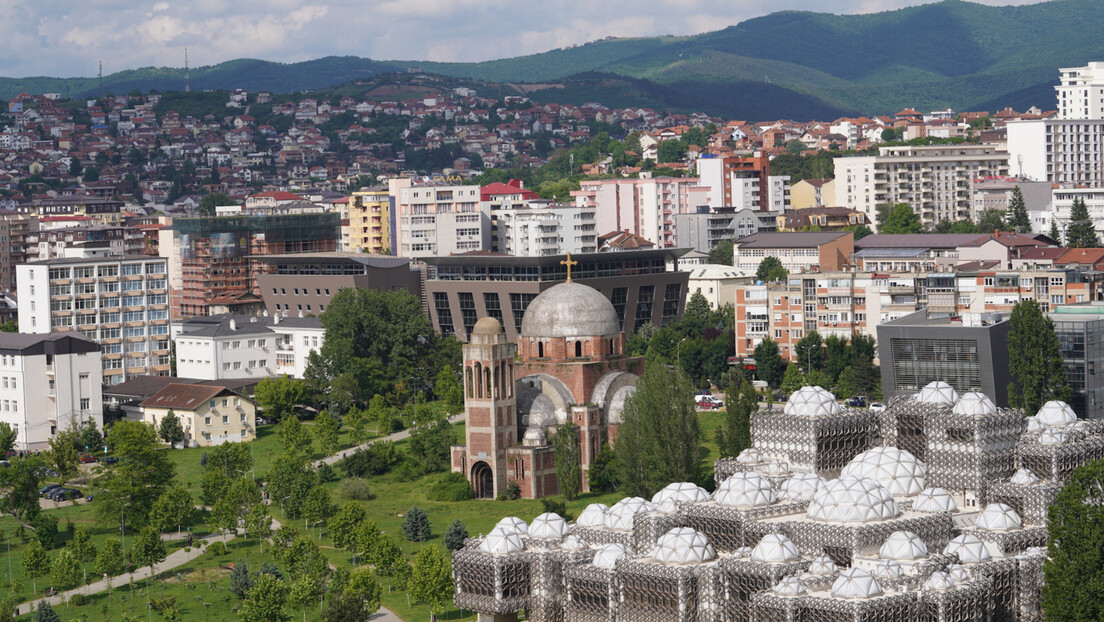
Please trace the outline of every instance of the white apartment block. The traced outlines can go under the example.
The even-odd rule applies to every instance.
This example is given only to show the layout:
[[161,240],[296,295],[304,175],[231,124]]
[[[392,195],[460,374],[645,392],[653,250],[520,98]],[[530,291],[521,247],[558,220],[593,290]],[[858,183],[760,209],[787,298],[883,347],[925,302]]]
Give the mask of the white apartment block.
[[99,344],[102,352],[103,383],[113,385],[139,375],[168,375],[170,370],[168,277],[166,259],[146,256],[125,256],[99,259],[65,258],[33,262],[17,266],[19,328],[21,333],[40,334],[76,330]]
[[1084,202],[1097,232],[1098,236],[1104,237],[1104,188],[1087,188],[1064,185],[1052,189],[1052,218],[1057,221],[1059,230],[1064,233],[1070,222],[1070,215],[1074,201],[1080,199]]
[[1057,94],[1059,118],[1068,120],[1089,119],[1104,119],[1104,62],[1096,61],[1083,67],[1069,68],[1059,68],[1060,84],[1055,87]]
[[635,179],[615,179],[584,181],[580,182],[580,189],[571,193],[578,208],[593,210],[596,215],[596,230],[598,235],[619,231],[627,231],[654,243],[660,248],[675,246],[674,215],[696,213],[698,206],[706,205],[709,189],[700,185],[697,178],[643,177]]
[[876,208],[880,205],[906,203],[919,215],[923,224],[929,227],[942,220],[965,220],[971,217],[971,183],[973,179],[1009,175],[1008,153],[991,145],[960,144],[950,145],[882,147],[878,156],[839,157],[834,159],[835,169],[836,204],[864,212],[876,226],[877,220]]
[[491,249],[491,221],[489,204],[481,201],[480,193],[481,187],[477,185],[438,185],[427,183],[399,188],[397,198],[398,220],[399,256],[414,257],[445,256],[473,251]]
[[61,430],[76,426],[91,418],[97,427],[102,429],[102,414],[103,410],[101,357],[99,345],[77,332],[57,332],[48,334],[0,333],[0,420],[10,424],[17,432],[16,450],[48,450],[48,442]]
[[744,170],[732,168],[726,164],[735,158],[699,158],[696,162],[696,170],[700,180],[699,185],[707,189],[705,201],[699,204],[715,208],[732,207],[739,211],[744,209],[780,212],[790,208],[790,191],[789,176],[766,176],[766,187],[763,187],[763,177],[759,170],[751,169]]
[[317,317],[243,316],[222,316],[189,318],[173,325],[178,377],[208,380],[253,379],[259,380],[271,376],[286,375],[297,378],[304,377],[310,353],[319,351],[324,341],[324,331]]
[[497,217],[498,250],[508,255],[523,256],[561,255],[567,253],[597,253],[596,208],[573,205],[532,205],[529,207],[500,209],[496,211]]

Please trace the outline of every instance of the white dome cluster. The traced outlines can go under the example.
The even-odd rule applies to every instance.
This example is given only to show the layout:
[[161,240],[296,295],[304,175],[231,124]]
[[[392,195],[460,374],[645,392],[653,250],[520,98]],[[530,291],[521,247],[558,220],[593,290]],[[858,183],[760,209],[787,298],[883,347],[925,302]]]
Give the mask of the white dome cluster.
[[933,381],[924,386],[916,397],[917,402],[936,405],[954,405],[959,399],[959,395],[948,383],[941,381]]
[[783,411],[787,415],[812,417],[838,414],[841,410],[834,395],[821,387],[811,386],[806,386],[793,393],[788,399]]
[[689,564],[710,561],[716,558],[716,552],[705,536],[694,529],[682,527],[672,529],[660,537],[652,553],[651,557],[660,562],[672,564]]
[[739,464],[758,464],[762,460],[758,449],[754,448],[746,448],[740,452],[736,458],[736,462]]
[[965,534],[956,537],[948,543],[943,552],[946,555],[957,555],[960,561],[965,564],[985,562],[991,559],[991,554],[983,542],[975,536],[970,534]]
[[915,533],[908,531],[895,531],[882,545],[879,551],[879,557],[888,560],[915,560],[924,558],[928,556],[928,550],[926,544]]
[[996,406],[989,397],[982,393],[978,392],[967,392],[961,396],[959,400],[954,406],[953,413],[959,415],[978,417],[992,415],[996,413]]
[[718,505],[740,509],[746,509],[773,504],[777,499],[769,480],[764,477],[754,473],[738,472],[726,479],[720,486],[714,496],[714,500]]
[[583,527],[603,527],[606,525],[607,515],[610,508],[606,505],[601,503],[591,503],[581,512],[576,521],[576,525]]
[[567,551],[581,551],[589,548],[588,544],[583,540],[574,535],[568,535],[563,541],[560,546],[561,549]]
[[606,569],[611,569],[615,568],[618,562],[629,559],[629,554],[625,547],[620,544],[613,543],[604,545],[596,552],[592,562],[594,566]]
[[795,544],[785,535],[777,534],[766,534],[752,550],[750,556],[752,561],[764,563],[786,563],[798,560],[801,556]]
[[528,535],[528,526],[525,521],[517,517],[504,517],[498,521],[495,528],[504,528],[520,535]]
[[876,579],[868,572],[860,568],[853,567],[844,570],[834,581],[831,592],[834,597],[849,599],[871,598],[882,594],[882,590]]
[[542,540],[561,540],[568,535],[570,528],[566,520],[557,514],[553,513],[544,513],[534,518],[528,529],[528,534],[530,538]]
[[659,504],[669,500],[678,503],[691,503],[705,501],[710,498],[709,492],[693,483],[689,482],[677,482],[668,485],[658,492],[652,498],[652,503]]
[[779,496],[784,499],[794,501],[810,501],[817,490],[821,486],[825,483],[824,479],[814,473],[797,473],[781,484]]
[[974,525],[979,529],[990,531],[1008,531],[1022,528],[1022,522],[1021,518],[1015,510],[1009,505],[1002,503],[990,503],[985,508],[978,516]]
[[899,508],[891,493],[883,486],[872,480],[849,475],[845,475],[828,482],[815,493],[806,513],[808,518],[824,522],[845,523],[866,523],[893,518],[899,514]]
[[1064,444],[1070,439],[1070,434],[1067,430],[1059,428],[1045,428],[1039,436],[1038,442],[1043,445],[1047,445],[1051,446]]
[[606,527],[610,529],[626,531],[632,530],[636,514],[655,511],[658,506],[640,497],[629,497],[621,500],[609,509],[606,515]]
[[1078,422],[1077,416],[1072,409],[1067,403],[1060,401],[1047,401],[1040,409],[1036,415],[1036,420],[1041,424],[1049,428],[1062,428],[1070,426]]
[[955,512],[958,507],[949,492],[942,488],[929,488],[920,492],[913,501],[912,506],[913,511],[928,513]]
[[480,544],[479,550],[485,553],[499,555],[520,552],[526,549],[519,533],[511,530],[507,527],[495,527],[483,540]]
[[895,496],[915,496],[924,489],[926,481],[926,466],[908,451],[892,447],[877,447],[856,455],[843,469],[840,475],[852,475],[871,479],[886,487]]

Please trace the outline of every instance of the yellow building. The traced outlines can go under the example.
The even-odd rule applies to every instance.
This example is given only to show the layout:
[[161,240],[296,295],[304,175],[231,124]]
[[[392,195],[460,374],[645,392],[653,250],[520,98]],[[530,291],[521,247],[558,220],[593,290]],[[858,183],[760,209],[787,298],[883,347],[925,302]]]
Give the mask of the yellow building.
[[390,196],[387,188],[373,188],[355,191],[350,198],[348,207],[349,229],[349,250],[381,254],[392,254],[391,241],[390,208]]
[[157,429],[164,417],[171,411],[179,418],[184,432],[183,446],[214,446],[229,442],[246,442],[256,439],[256,406],[251,400],[221,386],[192,384],[170,383],[141,403],[143,421],[152,425]]
[[835,205],[835,186],[834,179],[806,179],[797,182],[790,187],[791,209],[802,209],[814,207],[831,206]]

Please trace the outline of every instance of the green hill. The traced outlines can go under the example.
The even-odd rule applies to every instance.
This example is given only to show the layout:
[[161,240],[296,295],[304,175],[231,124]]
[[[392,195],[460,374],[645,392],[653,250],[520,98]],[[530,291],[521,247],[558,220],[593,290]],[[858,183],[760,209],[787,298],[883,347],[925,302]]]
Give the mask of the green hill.
[[[1023,6],[990,6],[955,0],[872,14],[844,15],[790,11],[780,12],[695,36],[609,39],[567,49],[478,63],[446,63],[415,61],[378,61],[353,57],[331,57],[290,65],[247,59],[191,69],[192,90],[245,88],[279,93],[317,89],[417,66],[427,73],[493,83],[562,83],[563,88],[534,91],[537,101],[598,101],[615,107],[631,104],[710,112],[748,119],[829,117],[849,113],[891,113],[904,107],[973,109],[1054,105],[1053,85],[1059,68],[1104,59],[1104,16],[1099,0],[1058,0]],[[104,91],[182,89],[183,69],[145,68],[104,76]],[[20,91],[56,92],[75,97],[99,92],[96,79],[0,78],[0,95],[8,97]]]

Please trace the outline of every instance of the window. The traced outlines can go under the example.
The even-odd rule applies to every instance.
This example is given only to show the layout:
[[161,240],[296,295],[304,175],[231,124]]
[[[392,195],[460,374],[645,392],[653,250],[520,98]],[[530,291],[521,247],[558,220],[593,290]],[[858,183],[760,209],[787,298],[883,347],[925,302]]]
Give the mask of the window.
[[214,409],[216,404],[215,400],[210,400],[209,403],[209,408]]
[[80,398],[80,409],[84,411],[89,410],[90,406],[90,398]]
[[225,416],[225,414],[222,418],[222,422],[224,425],[228,424],[229,420],[228,416]]
[[208,416],[206,417],[205,418],[205,425],[210,426],[211,424],[211,418],[212,417]]

